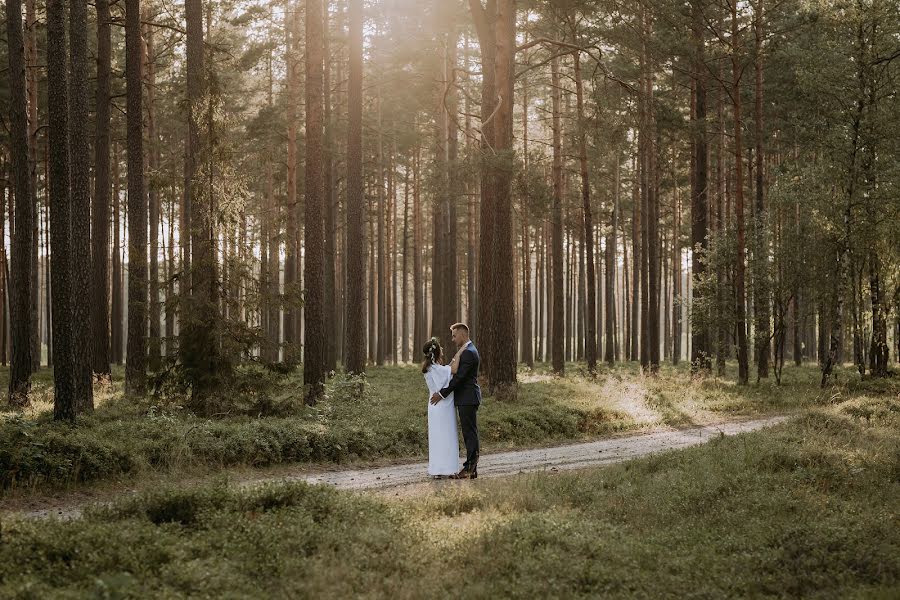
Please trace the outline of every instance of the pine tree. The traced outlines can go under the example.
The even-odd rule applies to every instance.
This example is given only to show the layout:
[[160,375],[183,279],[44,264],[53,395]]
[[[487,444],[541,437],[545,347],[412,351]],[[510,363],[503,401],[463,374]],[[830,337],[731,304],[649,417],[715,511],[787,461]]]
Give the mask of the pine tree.
[[10,218],[11,258],[9,287],[10,307],[10,344],[9,405],[14,406],[28,405],[32,371],[31,315],[32,291],[31,283],[32,269],[31,253],[34,216],[34,192],[29,174],[28,155],[28,128],[26,94],[25,60],[21,7],[20,0],[6,0],[6,22],[9,68],[10,102],[10,117],[9,121],[12,169],[15,198],[15,219]]
[[143,118],[142,81],[141,71],[142,63],[141,13],[140,0],[126,0],[126,80],[128,215],[128,316],[126,374],[126,392],[136,397],[146,393],[147,340],[147,225],[148,209],[144,178]]

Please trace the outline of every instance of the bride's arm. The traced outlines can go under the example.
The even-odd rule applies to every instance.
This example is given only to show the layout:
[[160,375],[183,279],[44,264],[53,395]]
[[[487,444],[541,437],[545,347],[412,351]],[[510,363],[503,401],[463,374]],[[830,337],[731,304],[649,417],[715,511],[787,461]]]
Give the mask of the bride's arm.
[[456,375],[459,365],[459,359],[464,349],[460,348],[457,352],[451,361],[450,365],[451,369],[451,374]]

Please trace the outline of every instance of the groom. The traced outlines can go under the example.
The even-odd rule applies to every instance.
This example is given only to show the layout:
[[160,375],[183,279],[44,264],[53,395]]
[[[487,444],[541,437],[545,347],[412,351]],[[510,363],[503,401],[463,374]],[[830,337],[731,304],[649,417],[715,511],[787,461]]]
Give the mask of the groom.
[[477,423],[477,411],[481,401],[481,391],[477,381],[480,362],[480,354],[470,339],[468,326],[462,323],[457,323],[451,326],[452,339],[459,349],[454,359],[457,363],[455,373],[446,387],[432,395],[431,403],[436,404],[453,392],[467,453],[466,460],[461,471],[454,477],[458,479],[476,479],[480,447]]

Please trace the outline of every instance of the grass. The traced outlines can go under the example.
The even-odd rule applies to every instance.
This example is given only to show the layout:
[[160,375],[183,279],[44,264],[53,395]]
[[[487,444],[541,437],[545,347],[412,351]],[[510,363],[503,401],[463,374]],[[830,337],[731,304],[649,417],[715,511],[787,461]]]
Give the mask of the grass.
[[[123,399],[121,370],[114,373],[113,385],[96,389],[97,410],[80,418],[76,428],[52,422],[52,373],[45,369],[35,377],[32,407],[22,412],[0,413],[0,489],[30,490],[63,485],[137,479],[168,474],[203,475],[234,467],[261,467],[299,463],[334,463],[423,458],[427,452],[426,392],[421,373],[414,365],[371,368],[363,397],[350,393],[350,386],[340,377],[329,382],[327,399],[311,409],[301,403],[302,374],[289,375],[265,393],[257,393],[236,412],[210,419],[197,417],[181,407],[178,399]],[[487,397],[478,417],[485,452],[580,440],[655,426],[681,426],[736,417],[790,411],[847,398],[896,393],[900,386],[892,381],[861,381],[848,375],[843,382],[822,392],[817,386],[818,370],[811,366],[785,369],[784,386],[768,382],[744,387],[733,385],[732,372],[724,379],[691,380],[686,367],[664,366],[658,378],[643,377],[635,365],[602,366],[597,379],[589,379],[572,363],[565,378],[551,377],[545,366],[520,372],[519,399],[515,402],[497,402]],[[257,407],[272,414],[262,417],[253,412]],[[0,386],[5,385],[6,371],[0,371]]]
[[0,598],[350,597],[514,597],[711,598],[734,597],[787,598],[896,598],[900,592],[900,399],[883,397],[845,400],[809,411],[778,427],[601,469],[433,485],[423,496],[394,498],[372,497],[292,483],[237,493],[223,486],[155,492],[91,512],[78,521],[16,521],[4,523],[0,552]]

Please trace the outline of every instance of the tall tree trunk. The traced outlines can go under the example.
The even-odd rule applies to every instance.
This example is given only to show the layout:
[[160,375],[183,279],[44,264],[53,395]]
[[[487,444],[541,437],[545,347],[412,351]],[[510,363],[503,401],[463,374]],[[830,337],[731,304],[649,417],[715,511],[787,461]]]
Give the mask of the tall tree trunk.
[[642,221],[642,213],[640,189],[641,169],[640,148],[632,159],[632,282],[631,305],[631,336],[629,356],[629,361],[638,361],[640,354],[640,316],[641,296],[640,273],[643,260],[641,239]]
[[[74,290],[93,290],[91,262],[90,150],[87,129],[89,116],[88,103],[88,87],[87,0],[73,0],[69,5],[70,65],[69,83],[70,87],[69,124],[71,172],[71,217],[72,247],[71,264]],[[80,413],[93,410],[91,349],[92,328],[89,301],[85,294],[80,293],[72,295],[73,337],[73,348],[75,364],[75,385],[76,411]]]
[[[715,229],[719,243],[723,243],[728,230],[727,221],[729,212],[723,212],[727,186],[726,181],[730,181],[730,177],[726,178],[724,157],[726,150],[724,104],[724,90],[720,87],[717,94],[717,113],[718,129],[716,159],[716,192]],[[732,312],[726,308],[726,299],[728,295],[726,269],[724,261],[719,260],[716,277],[716,323],[715,327],[716,341],[716,372],[719,377],[724,376],[726,356],[728,349],[728,331],[723,316]],[[724,65],[719,60],[718,75],[719,80],[724,81]]]
[[126,377],[126,392],[136,396],[146,393],[147,340],[147,200],[143,175],[144,161],[143,137],[142,82],[141,72],[142,60],[141,20],[140,0],[126,0],[126,66],[128,190],[128,319]]
[[[38,79],[41,67],[38,62],[37,39],[37,31],[39,23],[37,17],[36,0],[26,0],[25,43],[26,87],[28,118],[28,150],[30,187],[32,191],[33,214],[38,215],[37,193],[38,187],[38,133],[40,126],[38,118],[39,101],[38,88]],[[41,322],[39,238],[40,219],[36,217],[32,220],[30,285],[31,289],[30,323],[32,371],[37,372],[41,365]],[[46,324],[48,339],[48,367],[52,361],[49,343],[51,327],[49,317]],[[47,178],[45,177],[45,211],[49,210],[47,202]],[[49,280],[49,270],[45,270],[45,279]],[[45,155],[45,175],[47,161]],[[49,300],[45,306],[49,307]]]
[[[151,371],[159,371],[161,364],[161,314],[159,282],[159,241],[160,211],[158,174],[159,168],[159,138],[157,125],[155,100],[156,92],[156,62],[153,26],[147,25],[145,29],[146,45],[147,109],[147,130],[148,148],[145,156],[151,176],[148,192],[149,206],[149,240],[150,244],[149,285],[149,367]],[[143,21],[150,21],[151,16],[147,13]]]
[[[576,51],[574,55],[578,132],[579,138],[580,171],[582,188],[583,231],[582,242],[584,247],[586,266],[586,306],[584,343],[585,347],[585,357],[589,373],[596,372],[597,337],[596,292],[592,213],[590,195],[590,182],[588,170],[586,130],[584,111],[583,85],[580,58],[580,52]],[[611,343],[611,335],[608,330],[608,344]]]
[[522,103],[523,111],[523,168],[526,175],[525,182],[526,187],[524,195],[525,196],[521,212],[522,218],[522,298],[521,331],[520,339],[522,361],[530,368],[534,368],[534,348],[531,294],[531,263],[529,209],[530,201],[527,185],[527,175],[529,168],[528,146],[529,120],[528,112],[529,104],[527,80],[523,80],[523,99]]
[[482,127],[480,173],[480,217],[477,301],[478,307],[476,318],[478,328],[472,336],[480,348],[482,384],[488,391],[492,391],[494,383],[495,344],[499,342],[499,334],[494,316],[497,295],[496,264],[493,255],[493,247],[497,233],[496,189],[491,178],[493,173],[487,153],[497,149],[495,124],[500,115],[494,113],[497,106],[497,33],[495,28],[497,21],[497,0],[488,0],[484,6],[481,0],[469,0],[469,6],[477,32],[481,54],[482,87],[481,118]]
[[[476,237],[479,190],[478,181],[466,177],[468,198],[467,205],[467,243],[466,254],[467,260],[466,271],[467,281],[466,286],[467,292],[468,324],[471,331],[478,331],[477,314],[477,288],[478,284],[477,263],[477,253],[478,245]],[[474,156],[476,151],[473,146],[472,121],[470,103],[470,96],[466,93],[465,105],[466,152],[469,157]],[[469,39],[466,35],[464,60],[466,69],[468,69],[469,61]]]
[[[495,342],[492,349],[494,353],[491,374],[491,384],[499,399],[515,399],[517,394],[515,310],[515,290],[512,254],[513,250],[513,233],[511,192],[512,170],[494,163],[494,176],[496,211],[494,246],[493,253],[488,258],[495,261],[495,302],[493,308]],[[509,99],[499,104],[494,124],[496,149],[510,161],[513,157],[513,134],[514,62],[516,46],[516,0],[499,0],[496,25],[497,52],[496,57],[496,85],[497,97]]]
[[8,349],[7,345],[8,339],[8,296],[7,298],[9,275],[6,247],[6,222],[7,182],[9,177],[6,161],[0,161],[0,199],[0,365],[6,366],[8,361]]
[[[404,364],[409,362],[410,358],[409,321],[408,299],[409,293],[408,261],[409,245],[409,211],[410,189],[410,166],[408,161],[404,170],[404,197],[403,220],[402,257],[402,278],[401,295],[402,299],[401,314],[401,359]],[[418,253],[418,247],[414,251]]]
[[338,234],[336,226],[337,210],[337,195],[335,191],[334,160],[334,142],[331,99],[331,65],[330,46],[331,36],[329,24],[329,2],[325,1],[323,13],[323,59],[324,65],[323,78],[324,134],[323,150],[324,156],[323,172],[325,223],[324,298],[325,349],[325,372],[335,372],[337,364],[337,352],[339,331],[337,327],[338,315],[336,290],[337,286],[336,269],[337,264],[336,239]]
[[299,241],[299,208],[297,198],[297,153],[298,111],[300,80],[300,42],[299,22],[300,16],[299,1],[295,1],[285,12],[286,57],[287,65],[287,179],[285,253],[283,332],[286,362],[294,363],[299,360],[300,352],[299,348],[297,308],[301,283],[298,280],[300,256]]
[[[692,307],[704,306],[704,286],[697,284],[703,279],[706,269],[706,253],[708,249],[708,169],[709,157],[707,141],[707,95],[705,71],[705,43],[700,6],[696,1],[693,5],[694,18],[695,70],[696,75],[695,84],[696,93],[694,114],[692,119],[694,128],[693,184],[691,203],[691,241],[694,248],[700,248],[701,252],[692,252],[692,276],[694,280],[692,302]],[[692,324],[691,365],[693,372],[707,372],[711,370],[711,359],[708,326],[702,319]]]
[[738,348],[738,384],[747,385],[749,376],[748,346],[746,322],[745,257],[746,251],[744,213],[744,203],[742,113],[741,109],[740,84],[742,68],[738,54],[739,34],[739,27],[737,19],[737,3],[732,3],[731,35],[732,89],[734,128],[735,182],[735,201],[737,240],[737,263],[735,267],[737,344]]
[[109,0],[96,0],[97,22],[97,49],[96,122],[94,174],[94,191],[92,213],[92,264],[94,276],[92,291],[92,371],[101,382],[111,377],[110,358],[109,300],[110,293],[109,276],[110,166],[110,137],[111,37],[110,26],[111,20]]
[[551,62],[552,131],[553,143],[553,162],[552,167],[553,195],[551,205],[551,227],[552,315],[551,360],[553,371],[559,375],[564,375],[565,365],[564,305],[563,234],[562,199],[563,193],[561,115],[561,98],[559,64],[559,60],[555,55]]
[[423,254],[424,250],[423,231],[423,218],[421,204],[419,167],[420,161],[420,150],[418,145],[415,150],[415,156],[413,166],[413,223],[414,237],[413,244],[414,248],[413,257],[413,289],[414,315],[413,356],[419,356],[415,349],[422,345],[426,334],[425,315],[425,303],[423,275]]
[[[657,157],[659,142],[656,127],[656,119],[653,96],[653,68],[648,59],[646,85],[648,103],[646,116],[648,128],[647,153],[647,197],[648,217],[647,221],[648,249],[648,284],[647,288],[649,296],[648,309],[648,363],[651,374],[659,371],[660,355],[660,247]],[[647,16],[647,35],[651,35],[651,17]]]
[[397,200],[394,158],[395,154],[392,147],[389,158],[388,181],[388,217],[389,221],[388,236],[388,248],[387,257],[389,261],[388,275],[390,279],[390,290],[387,309],[388,317],[388,348],[387,357],[393,364],[397,364],[397,317],[396,313],[397,295],[397,246],[396,242],[397,234]]
[[123,285],[123,269],[122,252],[120,182],[118,144],[114,144],[112,156],[112,170],[113,192],[112,196],[113,210],[112,284],[111,321],[111,360],[120,366],[123,362],[123,342],[124,338],[123,329],[124,310]]
[[306,38],[306,114],[305,199],[305,248],[304,277],[306,284],[304,308],[305,317],[304,340],[304,383],[306,404],[313,405],[322,397],[324,390],[326,349],[325,344],[325,267],[324,187],[323,172],[324,101],[323,91],[324,61],[323,0],[307,0],[305,30]]
[[606,334],[605,345],[605,360],[610,366],[614,363],[618,353],[616,323],[617,319],[616,300],[615,294],[616,288],[617,258],[617,233],[621,186],[621,157],[617,151],[614,156],[614,178],[613,203],[610,218],[610,227],[606,239],[605,305],[605,313],[604,317]]
[[349,70],[348,93],[347,198],[346,212],[347,224],[347,274],[345,343],[346,353],[346,370],[353,374],[365,373],[366,361],[365,284],[365,232],[364,223],[365,203],[362,167],[362,114],[363,0],[349,0]]
[[376,313],[372,321],[377,332],[375,358],[375,365],[380,366],[384,365],[387,348],[387,329],[386,325],[387,317],[387,280],[386,271],[387,267],[385,234],[386,208],[384,152],[384,139],[383,110],[380,86],[376,86],[376,102],[378,107],[376,156],[377,174],[376,178],[377,192],[377,207],[372,216],[377,219],[374,257],[375,263],[375,268],[372,272],[375,281],[376,299]]
[[31,339],[32,271],[32,240],[35,218],[35,198],[28,163],[28,122],[27,117],[25,61],[21,4],[20,0],[6,0],[6,26],[9,68],[10,113],[9,128],[15,207],[14,217],[10,216],[11,275],[9,281],[10,315],[10,363],[8,399],[10,405],[16,407],[26,406],[29,402],[33,357],[33,348]]
[[170,194],[168,209],[168,233],[166,241],[166,269],[164,275],[166,286],[164,312],[165,310],[165,357],[174,357],[175,331],[175,289],[174,285],[175,277],[175,238],[174,234],[175,212],[175,202],[172,198],[175,194]]
[[888,377],[889,347],[887,341],[887,320],[884,305],[881,281],[881,259],[876,249],[870,253],[869,262],[869,285],[872,311],[872,333],[869,356],[871,374],[875,377]]
[[53,254],[51,277],[53,311],[52,316],[54,375],[54,419],[74,422],[76,415],[75,361],[73,343],[71,241],[71,210],[68,139],[67,39],[65,24],[65,3],[61,0],[47,0],[47,32],[48,96],[49,184],[51,239]]
[[446,255],[444,263],[445,273],[444,277],[445,301],[444,313],[449,323],[444,324],[444,338],[447,343],[447,347],[452,348],[452,339],[448,326],[460,320],[459,299],[458,252],[458,222],[457,205],[460,193],[460,181],[461,175],[458,163],[458,145],[457,124],[458,100],[455,86],[455,70],[457,66],[457,49],[458,33],[452,21],[446,40],[445,79],[450,87],[445,97],[447,149],[447,188],[445,213],[447,218],[444,248]]
[[762,51],[764,4],[763,0],[756,0],[754,16],[755,50],[754,62],[755,74],[755,100],[754,119],[756,174],[756,213],[754,222],[755,238],[754,263],[756,267],[754,277],[754,306],[756,353],[758,380],[768,377],[771,351],[770,298],[769,274],[767,269],[768,257],[768,235],[767,210],[765,200],[763,120],[763,62]]
[[682,296],[681,219],[681,203],[677,188],[673,190],[673,226],[672,263],[672,280],[673,284],[672,297],[672,314],[673,334],[672,357],[673,365],[678,365],[681,359],[682,347],[683,322],[682,317]]

